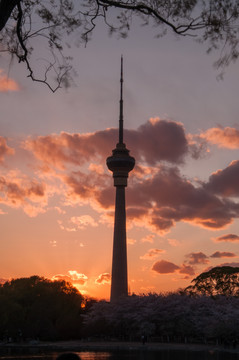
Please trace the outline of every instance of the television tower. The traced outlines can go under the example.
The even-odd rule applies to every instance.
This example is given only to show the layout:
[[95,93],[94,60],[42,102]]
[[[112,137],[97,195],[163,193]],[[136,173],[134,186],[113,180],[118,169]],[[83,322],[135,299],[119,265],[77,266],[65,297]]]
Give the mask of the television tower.
[[125,187],[127,187],[127,182],[128,174],[134,167],[135,163],[135,159],[129,155],[129,151],[123,141],[123,59],[121,56],[121,66],[120,89],[120,101],[119,124],[119,140],[114,150],[112,150],[112,156],[107,158],[106,163],[109,170],[113,172],[114,184],[116,188],[115,209],[114,234],[113,245],[112,273],[111,292],[110,302],[116,301],[123,296],[128,296],[128,287],[127,264],[127,254],[126,231],[126,222],[125,199]]

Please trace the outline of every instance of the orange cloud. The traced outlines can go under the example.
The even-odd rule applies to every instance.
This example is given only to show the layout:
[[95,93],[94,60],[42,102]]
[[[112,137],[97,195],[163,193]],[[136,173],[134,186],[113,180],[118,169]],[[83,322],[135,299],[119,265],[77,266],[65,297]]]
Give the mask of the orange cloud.
[[99,285],[110,284],[111,282],[111,275],[108,273],[102,273],[104,274],[100,274],[98,278],[95,281],[95,283]]
[[90,226],[93,227],[97,227],[98,225],[98,223],[89,215],[83,215],[81,216],[75,216],[71,217],[69,221],[66,222],[66,226],[65,223],[64,225],[62,220],[58,220],[58,223],[61,229],[64,230],[71,232],[73,232],[79,230],[83,230]]
[[159,256],[160,254],[165,253],[165,250],[159,249],[150,249],[142,256],[140,256],[140,259],[145,260],[152,260]]
[[[127,217],[129,226],[142,226],[154,232],[167,232],[177,221],[185,221],[211,229],[220,229],[231,223],[239,214],[239,206],[233,202],[216,195],[208,184],[213,182],[196,186],[186,178],[182,176],[177,168],[161,165],[150,176],[134,179],[127,189]],[[90,204],[95,210],[104,214],[104,221],[112,220],[115,192],[113,188],[111,174],[99,173],[83,165],[80,170],[65,169],[64,172],[54,172],[45,175],[48,186],[42,181],[36,179],[32,180],[22,176],[12,176],[12,174],[0,178],[0,190],[2,194],[0,201],[6,205],[18,207],[24,204],[24,211],[30,214],[45,211],[44,207],[47,203],[47,194],[50,180],[54,183],[58,180],[63,184],[59,187],[51,185],[51,195],[55,193],[60,194],[63,204],[72,206],[76,204]],[[68,231],[73,231],[86,226],[86,219],[74,217],[66,224],[60,223],[61,228]],[[29,203],[38,202],[37,208],[32,209]],[[152,235],[142,240],[152,242],[154,237]],[[87,222],[87,226],[93,226],[92,220]],[[41,174],[42,179],[45,176]]]
[[85,274],[79,273],[75,270],[69,270],[68,272],[71,278],[73,283],[75,284],[79,284],[81,285],[85,284],[85,283],[88,279],[88,278]]
[[227,235],[223,235],[219,237],[215,238],[215,241],[226,241],[230,242],[239,241],[239,236],[235,234],[225,234]]
[[[47,136],[40,136],[34,139],[30,138],[24,143],[24,148],[34,153],[34,155],[46,165],[56,167],[60,169],[65,169],[69,164],[74,165],[82,165],[88,163],[96,159],[102,159],[105,161],[106,157],[110,155],[111,151],[115,146],[115,139],[117,139],[118,129],[106,129],[108,130],[85,134],[71,134],[64,132]],[[176,122],[157,119],[154,121],[149,121],[141,126],[136,130],[125,130],[125,138],[129,147],[133,149],[134,155],[138,161],[152,165],[157,163],[162,160],[168,161],[174,163],[182,162],[183,158],[188,152],[188,144],[183,126]],[[97,167],[101,173],[102,168]]]
[[134,245],[137,241],[136,240],[131,238],[127,238],[127,244],[130,245]]
[[4,204],[8,206],[17,208],[21,207],[29,216],[34,216],[45,211],[44,208],[47,204],[47,200],[46,187],[44,183],[39,181],[36,179],[28,179],[27,176],[13,171],[4,176],[0,176],[0,203]]
[[24,148],[34,153],[34,155],[46,165],[55,167],[60,169],[64,169],[69,165],[82,165],[88,163],[94,159],[104,158],[111,153],[110,152],[114,145],[113,140],[117,138],[117,131],[113,129],[110,129],[89,134],[71,134],[63,132],[59,135],[55,134],[46,136],[40,136],[34,139],[30,138],[23,143]]
[[17,82],[3,74],[3,70],[1,69],[0,69],[0,92],[17,91],[19,90],[19,84],[18,86]]
[[5,155],[13,155],[15,151],[14,150],[14,149],[9,147],[6,142],[6,139],[4,137],[0,136],[0,163],[3,162]]
[[88,279],[88,278],[85,274],[79,273],[75,270],[69,270],[67,275],[59,274],[53,276],[52,278],[53,282],[55,280],[64,280],[67,282],[73,283],[71,284],[73,285],[85,285]]
[[138,161],[137,161],[133,171],[130,175],[133,179],[135,177],[139,179],[143,179],[150,178],[156,174],[158,170],[158,165],[154,167],[152,166],[145,166],[138,163]]
[[75,225],[78,229],[84,229],[89,226],[94,227],[98,226],[97,222],[89,215],[83,215],[81,216],[77,216],[71,217],[70,222]]
[[141,242],[146,242],[153,243],[155,238],[155,235],[154,234],[150,234],[141,239]]
[[91,163],[89,166],[89,170],[98,174],[102,174],[100,175],[104,174],[104,169],[102,165],[98,164]]
[[179,241],[176,239],[167,239],[168,242],[171,246],[176,247],[181,245],[180,241]]
[[218,127],[220,128],[211,128],[204,132],[204,133],[200,134],[200,137],[205,139],[213,144],[215,144],[219,146],[220,147],[232,149],[238,149],[239,147],[239,130],[237,129],[228,127],[222,128]]
[[[135,130],[125,130],[125,136],[127,144],[136,158],[137,166],[137,171],[132,173],[127,190],[127,217],[129,226],[142,226],[153,232],[160,233],[167,233],[178,221],[186,221],[210,229],[221,229],[232,223],[233,219],[239,216],[239,205],[226,197],[239,193],[238,184],[234,179],[238,179],[239,162],[234,162],[227,168],[211,175],[207,183],[196,184],[182,175],[176,166],[166,165],[165,162],[177,163],[182,162],[190,147],[183,126],[177,122],[156,119],[152,119]],[[72,134],[64,133],[27,139],[24,144],[24,148],[32,152],[39,161],[38,166],[46,172],[39,175],[49,183],[50,179],[61,182],[61,192],[52,186],[52,193],[60,194],[63,205],[88,204],[101,214],[101,222],[112,221],[112,212],[114,208],[115,194],[112,177],[106,167],[102,165],[114,146],[117,133],[117,129],[109,129],[87,134]],[[67,224],[59,223],[62,228],[69,231],[74,231],[83,226],[82,219],[74,218]],[[12,198],[18,198],[17,192],[22,193],[21,198],[25,198],[24,191],[26,186],[19,186]],[[9,189],[7,198],[11,198]],[[153,237],[146,240],[152,241]]]
[[56,247],[57,245],[57,241],[55,240],[50,240],[49,242],[52,247]]

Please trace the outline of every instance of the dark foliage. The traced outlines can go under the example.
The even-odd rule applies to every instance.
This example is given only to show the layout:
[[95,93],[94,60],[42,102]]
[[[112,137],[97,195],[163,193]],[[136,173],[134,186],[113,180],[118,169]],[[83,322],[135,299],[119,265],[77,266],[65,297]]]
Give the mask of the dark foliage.
[[70,284],[63,281],[51,281],[42,277],[33,276],[29,278],[23,278],[12,280],[0,286],[0,339],[6,339],[10,337],[16,340],[33,339],[37,338],[42,340],[65,339],[80,338],[82,329],[82,317],[84,300],[81,294]]
[[35,276],[12,280],[0,286],[0,339],[6,339],[10,337],[14,340],[38,339],[43,340],[49,340],[72,339],[90,337],[103,339],[140,340],[142,335],[152,341],[198,342],[235,343],[239,341],[239,321],[238,268],[225,267],[217,268],[201,274],[194,281],[194,288],[182,290],[176,293],[132,295],[114,303],[83,298],[81,294],[70,284],[63,281],[51,281],[42,277]]
[[146,336],[150,341],[173,342],[195,342],[204,343],[208,341],[216,343],[235,343],[239,338],[239,298],[222,296],[213,297],[207,296],[191,296],[182,293],[156,294],[151,294],[139,296],[133,296],[123,299],[115,304],[104,302],[96,303],[85,317],[85,334],[92,337],[104,339],[111,338],[126,340],[140,340],[142,335]]
[[207,272],[202,273],[192,281],[194,285],[188,287],[184,290],[180,290],[178,293],[156,294],[151,294],[138,296],[134,295],[130,297],[121,299],[118,303],[112,303],[102,302],[96,303],[85,317],[86,332],[93,336],[114,337],[131,340],[139,340],[142,335],[161,341],[180,341],[205,342],[208,340],[220,343],[236,343],[239,339],[239,268],[225,266],[223,267],[216,267]]
[[190,286],[185,289],[185,292],[192,295],[205,295],[212,296],[216,295],[233,296],[239,296],[239,267],[222,266],[224,267],[216,267],[206,272],[201,273],[199,276],[192,280],[193,285]]

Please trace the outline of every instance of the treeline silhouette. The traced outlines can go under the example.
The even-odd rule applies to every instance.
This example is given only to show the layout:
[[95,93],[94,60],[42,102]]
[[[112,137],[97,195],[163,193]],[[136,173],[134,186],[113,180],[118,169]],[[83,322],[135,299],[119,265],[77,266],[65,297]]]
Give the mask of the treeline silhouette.
[[12,280],[0,286],[0,341],[7,342],[11,341],[42,340],[64,340],[75,339],[140,341],[142,335],[150,341],[171,342],[210,342],[236,345],[239,339],[239,283],[238,279],[239,269],[225,268],[215,268],[193,280],[194,285],[174,293],[132,295],[113,303],[99,301],[83,296],[71,284],[64,281],[53,281],[37,276]]
[[212,297],[202,295],[198,296],[185,295],[182,291],[182,293],[154,294],[150,294],[139,296],[131,296],[120,301],[114,304],[101,301],[95,304],[86,316],[85,323],[86,328],[85,333],[107,339],[110,338],[134,341],[140,340],[143,334],[150,341],[166,342],[203,343],[211,342],[217,344],[232,344],[235,346],[239,338],[239,298],[220,295]]
[[81,337],[83,319],[82,316],[85,303],[84,297],[71,284],[64,281],[51,281],[45,278],[37,276],[33,276],[29,278],[23,278],[12,280],[1,285],[0,290],[0,339],[5,340],[15,340],[19,341],[29,339],[51,340],[56,339],[68,339]]

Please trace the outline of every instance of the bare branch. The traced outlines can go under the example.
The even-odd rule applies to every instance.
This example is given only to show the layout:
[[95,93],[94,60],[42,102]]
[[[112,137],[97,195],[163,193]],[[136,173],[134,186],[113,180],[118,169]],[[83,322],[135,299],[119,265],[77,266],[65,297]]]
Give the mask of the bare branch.
[[[66,48],[70,47],[71,41],[67,41],[67,37],[76,32],[78,41],[78,45],[85,44],[89,41],[97,25],[97,19],[102,18],[105,24],[109,29],[110,34],[115,33],[122,37],[126,37],[130,28],[134,14],[142,19],[142,25],[152,24],[159,30],[157,37],[165,35],[167,27],[179,36],[192,36],[203,42],[208,42],[208,51],[223,48],[223,52],[215,65],[222,67],[227,66],[239,57],[239,15],[238,0],[164,0],[80,0],[76,1],[70,0],[0,0],[0,33],[1,51],[7,51],[18,58],[19,62],[25,63],[31,79],[45,84],[54,92],[69,78],[70,70],[69,59],[64,52]],[[51,52],[52,59],[47,61],[48,65],[41,80],[36,76],[35,65],[31,58],[37,51],[34,41],[37,37],[42,41]],[[52,86],[48,82],[54,75],[57,87]],[[119,9],[115,18],[115,11],[106,11],[110,9]]]
[[194,24],[195,20],[193,20],[190,24],[186,25],[175,26],[172,22],[168,21],[165,17],[161,16],[156,10],[149,6],[142,3],[136,4],[137,5],[111,0],[96,0],[99,5],[104,6],[112,6],[117,8],[121,8],[127,10],[137,11],[145,15],[149,16],[153,16],[154,18],[170,27],[175,33],[179,35],[183,35],[189,30],[198,29],[198,25],[200,28],[206,24]]

